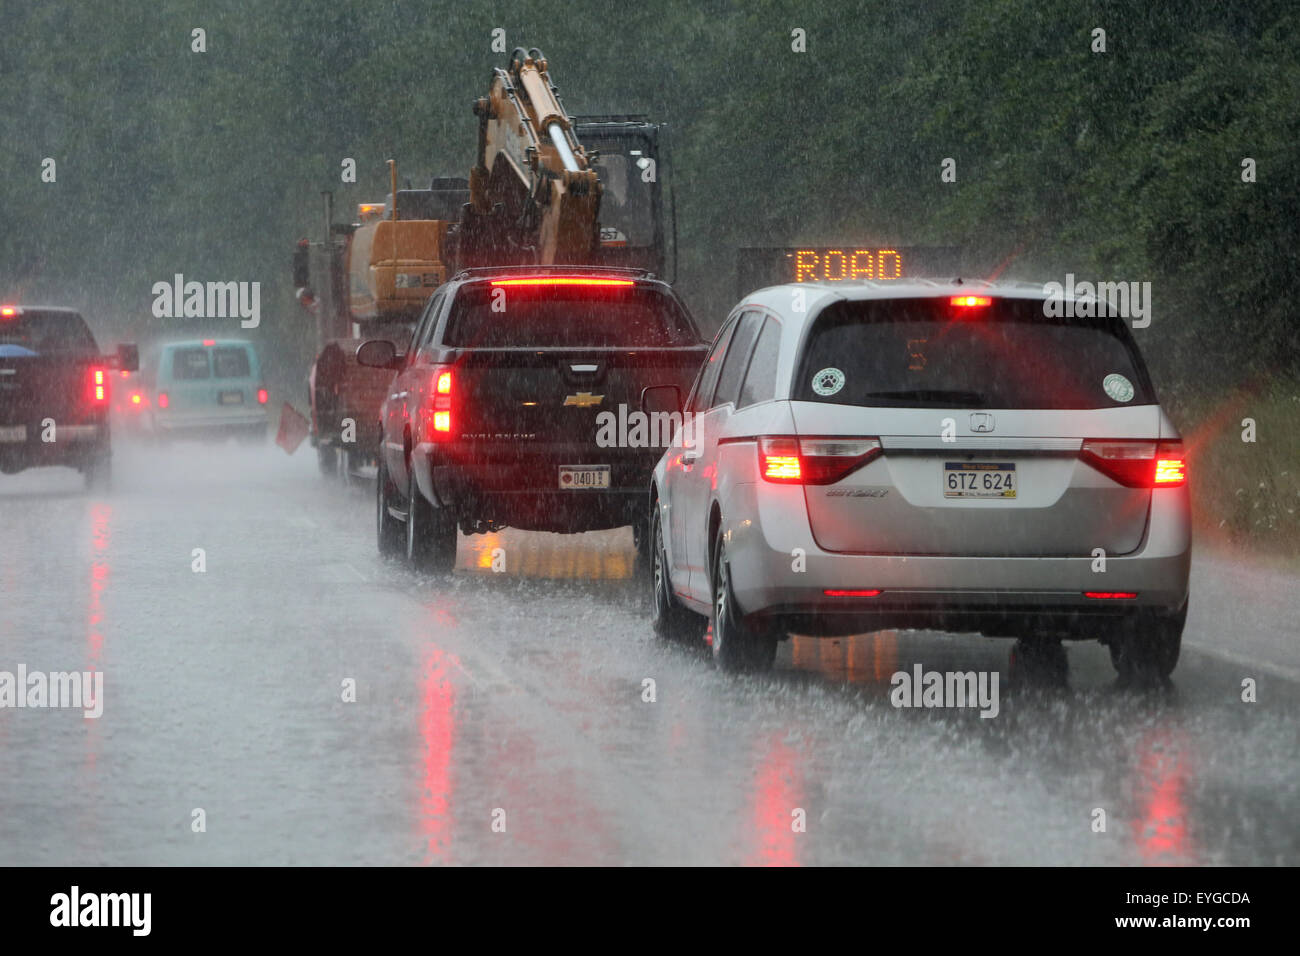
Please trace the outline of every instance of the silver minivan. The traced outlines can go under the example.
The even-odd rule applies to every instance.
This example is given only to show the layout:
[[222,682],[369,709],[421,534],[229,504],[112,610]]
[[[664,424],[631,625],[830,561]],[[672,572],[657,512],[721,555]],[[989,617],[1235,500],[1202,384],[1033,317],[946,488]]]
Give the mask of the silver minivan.
[[1059,639],[1096,639],[1107,645],[1122,679],[1164,679],[1177,662],[1187,608],[1191,542],[1186,460],[1180,436],[1158,403],[1145,365],[1123,318],[1091,316],[1103,307],[1051,309],[1042,287],[1016,283],[915,282],[772,286],[745,298],[724,324],[683,408],[685,423],[654,472],[648,533],[654,584],[651,622],[659,635],[699,639],[711,619],[713,655],[724,668],[770,667],[778,642],[789,634],[840,635],[890,628],[920,628],[1011,637],[1059,648]]

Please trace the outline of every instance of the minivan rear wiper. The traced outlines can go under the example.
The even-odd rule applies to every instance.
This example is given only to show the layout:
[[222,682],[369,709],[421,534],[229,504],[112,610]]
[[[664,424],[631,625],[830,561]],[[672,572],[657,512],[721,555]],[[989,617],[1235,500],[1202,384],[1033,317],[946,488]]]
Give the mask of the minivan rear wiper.
[[970,391],[925,389],[868,392],[860,398],[865,399],[880,398],[898,401],[916,401],[956,406],[982,406],[987,403],[984,395]]

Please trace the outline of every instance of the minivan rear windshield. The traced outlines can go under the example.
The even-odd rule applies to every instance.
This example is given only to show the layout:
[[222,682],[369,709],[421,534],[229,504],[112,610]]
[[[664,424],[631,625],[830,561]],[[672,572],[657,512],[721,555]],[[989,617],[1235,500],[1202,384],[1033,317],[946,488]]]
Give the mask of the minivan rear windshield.
[[187,380],[206,379],[210,377],[209,357],[207,348],[178,348],[173,351],[172,378],[176,380]]
[[629,286],[494,286],[484,283],[464,287],[456,299],[444,339],[446,346],[466,348],[632,348],[695,345],[700,340],[683,308],[671,297],[653,288]]
[[251,372],[248,351],[242,347],[221,347],[213,350],[213,357],[214,377],[223,379],[236,378],[250,378]]
[[865,406],[974,408],[1091,409],[1155,403],[1149,378],[1126,325],[1119,318],[1048,318],[1040,300],[993,298],[989,306],[955,307],[947,297],[834,303],[821,313],[810,332],[791,392],[796,400]]
[[24,309],[15,316],[0,318],[0,347],[4,347],[1,353],[13,356],[42,355],[71,355],[87,357],[98,354],[97,346],[82,317],[76,312],[32,309]]

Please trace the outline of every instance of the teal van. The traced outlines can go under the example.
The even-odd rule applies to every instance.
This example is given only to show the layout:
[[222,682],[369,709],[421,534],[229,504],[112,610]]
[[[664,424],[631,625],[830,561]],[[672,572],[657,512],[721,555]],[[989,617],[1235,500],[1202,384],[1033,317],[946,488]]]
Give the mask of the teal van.
[[156,438],[237,436],[251,441],[265,438],[268,427],[268,397],[256,348],[246,339],[203,339],[162,344],[152,350],[141,370],[141,387],[148,398],[148,429]]

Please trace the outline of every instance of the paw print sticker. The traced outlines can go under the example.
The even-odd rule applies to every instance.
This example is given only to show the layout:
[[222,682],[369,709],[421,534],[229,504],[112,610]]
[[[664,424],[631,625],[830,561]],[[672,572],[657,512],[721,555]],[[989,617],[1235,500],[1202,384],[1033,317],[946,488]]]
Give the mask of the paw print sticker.
[[844,386],[846,379],[844,373],[837,368],[829,367],[816,372],[812,380],[812,388],[817,395],[825,397],[838,393]]

